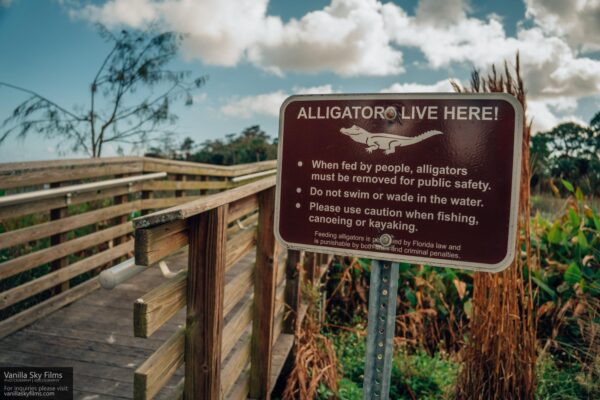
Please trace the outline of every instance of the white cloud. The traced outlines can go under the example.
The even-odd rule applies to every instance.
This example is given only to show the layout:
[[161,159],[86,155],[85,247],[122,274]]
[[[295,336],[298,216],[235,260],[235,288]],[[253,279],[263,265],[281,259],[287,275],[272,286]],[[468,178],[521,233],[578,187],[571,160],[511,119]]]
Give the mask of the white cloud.
[[341,75],[389,75],[403,72],[401,52],[393,47],[383,25],[383,17],[380,12],[381,4],[375,0],[333,0],[330,5],[321,10],[310,12],[299,19],[293,19],[285,24],[279,17],[267,15],[268,0],[238,0],[234,1],[212,0],[195,1],[191,0],[110,0],[100,6],[89,5],[71,12],[73,16],[101,22],[112,27],[123,25],[137,28],[155,22],[163,24],[168,28],[187,34],[183,47],[185,55],[190,58],[198,58],[211,65],[233,66],[246,59],[263,69],[279,74],[291,70],[305,72],[333,71]]
[[525,0],[526,6],[526,15],[531,18],[546,32],[564,37],[568,40],[570,44],[584,51],[593,51],[600,50],[600,1],[596,0],[579,0],[575,1],[553,0]]
[[[600,0],[561,1],[526,0],[526,15],[533,21],[533,26],[519,25],[515,36],[509,36],[504,28],[502,19],[493,13],[483,18],[473,17],[466,0],[420,0],[414,16],[395,3],[376,0],[332,0],[328,6],[285,22],[280,17],[267,14],[268,0],[109,0],[102,5],[89,5],[74,11],[73,15],[115,26],[123,25],[137,27],[155,23],[186,34],[183,49],[186,57],[199,59],[208,64],[231,66],[249,62],[264,70],[280,75],[290,71],[313,73],[331,71],[343,76],[400,74],[404,71],[402,48],[415,48],[422,52],[429,69],[452,69],[457,65],[468,68],[475,67],[485,71],[491,65],[513,60],[517,51],[521,53],[522,70],[529,98],[533,105],[529,108],[537,120],[558,121],[566,111],[555,105],[568,99],[572,102],[585,96],[597,96],[600,91],[600,59],[583,55],[582,51],[600,48]],[[279,105],[288,92],[276,91],[255,96],[232,99],[221,110],[229,115],[277,115]],[[406,91],[449,90],[448,82],[433,85],[399,84],[386,89],[392,91]]]
[[[499,64],[506,60],[512,60],[518,50],[521,54],[523,71],[528,91],[533,98],[546,98],[560,96],[581,96],[597,94],[600,90],[600,61],[584,57],[579,57],[564,39],[554,36],[547,36],[540,27],[520,28],[515,38],[507,36],[501,21],[493,15],[486,21],[468,16],[465,12],[452,11],[453,23],[449,25],[435,23],[429,18],[410,17],[399,7],[388,2],[383,8],[386,24],[398,45],[415,47],[421,50],[432,68],[447,68],[456,63],[466,63],[484,70],[492,64]],[[451,2],[456,9],[461,2],[456,0]],[[430,1],[422,1],[420,7]]]
[[255,43],[249,50],[249,59],[256,64],[278,73],[287,70],[310,72],[318,72],[324,70],[330,70],[344,76],[363,75],[388,75],[402,73],[402,53],[391,45],[389,36],[384,27],[384,22],[380,2],[373,0],[332,0],[331,4],[322,10],[309,12],[300,19],[292,19],[286,24],[278,25],[266,41]]
[[250,96],[229,99],[227,103],[220,109],[222,113],[229,116],[233,116],[245,118],[250,118],[256,115],[262,115],[271,117],[275,117],[279,116],[279,111],[282,104],[286,98],[293,94],[328,94],[333,93],[332,85],[324,85],[312,87],[294,87],[290,93],[282,90]]
[[205,92],[198,94],[193,97],[194,102],[203,102],[207,100],[208,96],[209,95]]
[[292,90],[293,94],[301,94],[305,95],[318,94],[330,94],[334,93],[334,91],[332,87],[332,85],[328,84],[325,85],[309,87],[294,87]]
[[228,103],[221,108],[221,112],[226,115],[236,117],[249,118],[255,115],[264,115],[274,117],[279,116],[279,109],[284,100],[290,95],[283,91],[277,91],[256,95],[230,99]]
[[416,19],[424,23],[429,23],[437,25],[451,26],[456,22],[464,18],[468,8],[466,3],[462,0],[446,0],[442,1],[436,0],[421,0],[418,4],[416,11]]
[[445,80],[441,80],[433,84],[407,83],[395,83],[388,87],[380,91],[383,93],[418,93],[441,92],[452,92],[454,91],[451,84],[450,85],[450,80],[446,79]]
[[[431,69],[449,68],[456,62],[482,68],[511,59],[518,50],[522,53],[523,67],[530,94],[535,97],[589,95],[600,91],[600,60],[579,56],[563,36],[550,36],[556,33],[583,40],[582,46],[591,47],[600,41],[599,0],[579,0],[573,4],[556,0],[542,4],[541,0],[527,0],[527,13],[537,25],[530,28],[519,28],[515,37],[507,36],[500,18],[492,14],[484,20],[470,16],[467,0],[420,0],[414,16],[409,16],[403,8],[391,2],[383,3],[377,0],[334,0],[322,9],[309,12],[302,17],[284,22],[280,17],[267,14],[268,0],[109,0],[102,5],[91,5],[72,11],[73,15],[115,26],[122,25],[136,27],[157,23],[186,34],[183,53],[189,58],[198,58],[211,65],[233,66],[247,60],[263,69],[279,74],[289,71],[312,72],[331,71],[344,76],[367,75],[392,75],[404,72],[401,47],[416,47],[423,53]],[[574,29],[580,19],[584,25],[581,32]]]
[[[563,122],[575,122],[582,125],[587,125],[587,123],[576,116],[572,114],[577,104],[576,100],[571,98],[564,98],[566,99],[552,100],[531,100],[527,102],[529,116],[532,120],[532,132],[535,133],[549,130]],[[568,115],[564,113],[568,111]],[[560,113],[561,115],[556,115]]]
[[136,28],[140,28],[158,18],[158,10],[152,3],[146,0],[111,0],[101,6],[93,5],[88,5],[81,9],[76,11],[71,11],[72,15],[103,23],[109,27],[113,27],[117,25],[124,25]]

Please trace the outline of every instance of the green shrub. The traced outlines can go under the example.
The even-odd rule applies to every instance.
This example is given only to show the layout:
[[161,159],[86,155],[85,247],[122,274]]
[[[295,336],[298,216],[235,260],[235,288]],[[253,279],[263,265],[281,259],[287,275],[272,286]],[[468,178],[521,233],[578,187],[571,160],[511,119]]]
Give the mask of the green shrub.
[[[405,349],[396,347],[393,362],[390,395],[390,399],[409,399],[414,396],[419,399],[431,399],[450,398],[457,376],[459,364],[438,353],[430,357],[424,350],[409,354]],[[343,378],[338,381],[339,389],[338,394],[340,399],[349,400],[362,400],[362,390],[365,356],[365,338],[354,333],[342,331],[333,337],[339,362],[338,367],[340,374]],[[320,398],[325,399],[330,398],[332,394],[323,388]]]

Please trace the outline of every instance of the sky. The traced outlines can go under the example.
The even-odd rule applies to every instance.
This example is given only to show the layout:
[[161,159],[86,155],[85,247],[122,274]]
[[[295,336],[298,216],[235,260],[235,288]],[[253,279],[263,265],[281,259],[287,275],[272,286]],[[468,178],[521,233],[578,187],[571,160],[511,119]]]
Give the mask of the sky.
[[[122,0],[83,1],[71,0],[0,0],[0,81],[34,90],[68,109],[85,109],[89,104],[89,85],[110,47],[99,35],[95,25],[98,21],[112,30],[157,28],[185,34],[180,53],[173,67],[209,77],[207,84],[197,92],[192,107],[176,106],[176,142],[188,136],[200,143],[208,139],[216,139],[258,123],[272,138],[277,136],[279,107],[288,95],[300,93],[451,92],[450,79],[467,84],[471,70],[475,68],[484,72],[492,65],[514,60],[515,52],[520,51],[524,79],[528,94],[529,117],[533,119],[534,132],[548,130],[562,121],[586,123],[600,110],[600,0],[511,0],[495,1],[459,0],[403,0],[387,1],[365,0]],[[0,163],[87,156],[59,147],[57,141],[31,135],[24,139],[10,137],[0,145]],[[12,89],[0,86],[0,122],[27,96]],[[104,155],[116,155],[117,145],[105,148]],[[125,154],[137,154],[125,145]]]

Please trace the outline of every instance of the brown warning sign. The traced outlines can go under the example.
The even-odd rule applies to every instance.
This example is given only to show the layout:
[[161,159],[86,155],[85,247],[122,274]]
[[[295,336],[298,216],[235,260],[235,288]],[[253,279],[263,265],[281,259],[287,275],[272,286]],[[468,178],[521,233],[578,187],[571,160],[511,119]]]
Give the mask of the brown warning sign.
[[507,267],[514,258],[523,115],[522,107],[513,96],[497,94],[428,94],[332,95],[292,96],[281,107],[280,122],[275,230],[279,240],[291,248],[404,262],[419,263],[496,272]]

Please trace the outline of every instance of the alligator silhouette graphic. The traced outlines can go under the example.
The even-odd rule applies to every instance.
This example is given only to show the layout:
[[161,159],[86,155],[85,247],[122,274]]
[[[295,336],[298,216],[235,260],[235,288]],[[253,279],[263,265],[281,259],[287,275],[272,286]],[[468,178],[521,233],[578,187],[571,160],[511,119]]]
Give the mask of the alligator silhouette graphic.
[[395,148],[399,146],[401,147],[411,145],[420,142],[433,136],[443,134],[443,132],[435,130],[427,131],[417,136],[411,137],[397,135],[385,133],[371,133],[360,127],[354,125],[349,128],[341,128],[340,132],[348,136],[355,141],[367,145],[366,151],[370,153],[374,150],[384,150],[385,154],[391,154],[395,152]]

